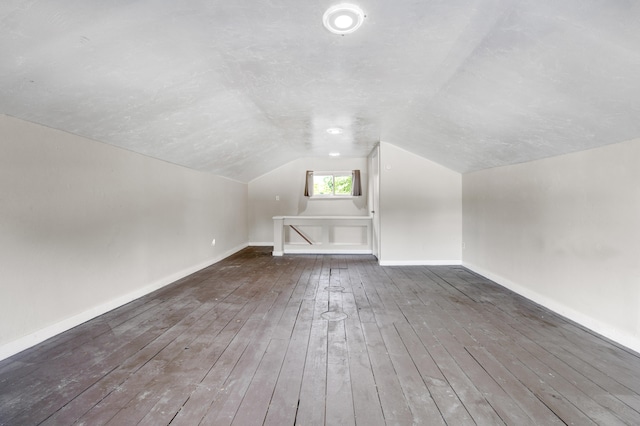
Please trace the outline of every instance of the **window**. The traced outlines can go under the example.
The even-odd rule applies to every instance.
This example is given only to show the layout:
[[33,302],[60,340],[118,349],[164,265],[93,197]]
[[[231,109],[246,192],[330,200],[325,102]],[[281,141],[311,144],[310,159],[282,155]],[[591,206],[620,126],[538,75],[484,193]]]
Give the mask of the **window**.
[[313,176],[313,197],[351,196],[352,182],[352,177],[351,173],[333,173],[315,172]]
[[353,171],[335,172],[307,171],[305,186],[305,196],[316,198],[335,198],[361,196],[360,179],[360,173],[358,169]]

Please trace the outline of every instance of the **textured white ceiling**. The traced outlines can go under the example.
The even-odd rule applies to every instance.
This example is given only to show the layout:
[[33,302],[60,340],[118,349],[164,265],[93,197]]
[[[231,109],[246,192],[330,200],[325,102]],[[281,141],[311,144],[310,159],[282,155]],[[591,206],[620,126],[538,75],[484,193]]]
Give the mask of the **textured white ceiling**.
[[[267,0],[1,0],[0,5],[0,112],[182,165],[246,181],[294,159],[337,151],[347,156],[365,156],[379,140],[387,141],[460,172],[526,161],[640,137],[640,2],[636,0],[393,0],[357,1],[367,15],[363,28],[353,34],[338,37],[322,27],[322,15],[333,1]],[[341,136],[328,135],[325,129],[337,126],[346,129]]]

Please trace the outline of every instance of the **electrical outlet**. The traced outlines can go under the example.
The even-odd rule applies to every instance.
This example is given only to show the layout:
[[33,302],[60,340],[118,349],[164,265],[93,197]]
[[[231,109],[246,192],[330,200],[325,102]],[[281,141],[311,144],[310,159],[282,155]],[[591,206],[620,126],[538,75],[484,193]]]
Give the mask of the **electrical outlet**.
[[466,247],[466,243],[464,242],[462,242],[462,249],[465,249]]
[[276,195],[275,198],[276,201],[279,201],[280,199],[279,195]]

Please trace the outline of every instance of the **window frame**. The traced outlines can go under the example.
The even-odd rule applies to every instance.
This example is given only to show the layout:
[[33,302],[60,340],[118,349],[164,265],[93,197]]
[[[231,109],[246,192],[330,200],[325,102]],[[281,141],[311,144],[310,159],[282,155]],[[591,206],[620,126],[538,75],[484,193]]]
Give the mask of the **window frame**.
[[353,185],[353,171],[326,171],[312,170],[314,180],[316,176],[332,176],[334,181],[333,190],[333,194],[316,194],[312,186],[311,190],[311,194],[309,199],[325,199],[323,200],[332,199],[350,199],[355,198],[351,192],[347,195],[335,194],[335,181],[336,177],[348,177],[351,181],[351,185]]

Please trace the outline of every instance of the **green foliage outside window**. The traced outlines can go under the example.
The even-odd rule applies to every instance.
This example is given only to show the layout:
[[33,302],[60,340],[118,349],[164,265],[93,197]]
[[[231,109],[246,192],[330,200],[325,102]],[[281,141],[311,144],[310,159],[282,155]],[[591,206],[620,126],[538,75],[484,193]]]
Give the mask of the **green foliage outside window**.
[[351,195],[352,189],[352,176],[335,176],[334,181],[334,195]]
[[347,196],[351,195],[352,187],[352,175],[313,175],[313,196]]

